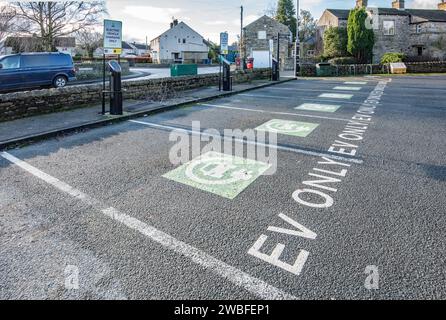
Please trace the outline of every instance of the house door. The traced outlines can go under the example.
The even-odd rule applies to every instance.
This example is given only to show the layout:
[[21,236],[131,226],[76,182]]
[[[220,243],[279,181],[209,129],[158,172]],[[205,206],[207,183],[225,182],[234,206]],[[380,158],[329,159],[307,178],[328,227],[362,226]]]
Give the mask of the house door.
[[172,53],[172,56],[174,63],[181,63],[182,61],[181,56],[180,58],[180,53]]
[[423,48],[424,47],[420,46],[416,48],[417,50],[417,54],[418,56],[422,56],[423,54]]

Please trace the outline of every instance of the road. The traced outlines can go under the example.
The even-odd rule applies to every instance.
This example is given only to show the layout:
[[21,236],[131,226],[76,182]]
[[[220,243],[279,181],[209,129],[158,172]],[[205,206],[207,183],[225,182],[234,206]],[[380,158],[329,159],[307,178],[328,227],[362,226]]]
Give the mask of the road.
[[[131,68],[132,73],[133,72],[140,73],[149,73],[149,75],[143,77],[132,79],[126,80],[129,81],[134,81],[141,80],[154,79],[170,77],[170,69],[168,68]],[[198,74],[205,74],[218,73],[219,71],[219,67],[211,66],[213,67],[199,67],[198,70]]]
[[[446,108],[444,104],[446,77],[376,77],[299,80],[131,121],[49,140],[2,153],[0,159],[0,298],[97,299],[446,299],[445,237],[446,179]],[[257,134],[266,130],[279,132],[275,146],[273,134],[268,144],[254,139],[236,138],[222,157],[207,149],[184,160],[185,166],[175,162],[179,141],[191,136],[196,146],[205,147],[211,141],[216,142],[225,129],[256,129]],[[256,147],[258,154],[270,143],[270,161],[260,160],[241,149],[251,161],[243,161],[232,156],[241,147]]]
[[[153,79],[166,78],[170,77],[170,68],[130,68],[131,73],[133,74],[123,77],[123,82],[131,82],[143,80]],[[219,67],[212,66],[214,67],[198,67],[198,74],[204,74],[219,73]],[[87,84],[102,83],[102,79],[98,79],[94,80],[87,80],[77,81],[71,82],[66,85],[70,86],[81,85]]]

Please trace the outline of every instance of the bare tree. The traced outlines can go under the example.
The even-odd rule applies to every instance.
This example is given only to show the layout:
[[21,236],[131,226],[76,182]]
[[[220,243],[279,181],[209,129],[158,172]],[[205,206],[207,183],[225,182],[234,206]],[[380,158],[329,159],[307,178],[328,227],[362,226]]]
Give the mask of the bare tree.
[[42,40],[44,49],[50,51],[54,51],[54,38],[71,35],[83,30],[99,25],[102,15],[106,13],[105,1],[87,1],[45,2],[41,2],[12,2],[11,4],[15,10],[20,27],[20,32],[24,34],[38,35]]
[[310,11],[305,10],[301,10],[300,15],[300,29],[299,33],[300,37],[300,41],[302,42],[312,37],[316,37],[317,25],[317,20],[315,20]]
[[0,49],[1,49],[7,36],[9,36],[13,34],[15,28],[15,24],[14,23],[16,14],[15,13],[14,9],[10,6],[6,5],[1,5],[0,3]]
[[94,51],[98,48],[102,46],[103,41],[103,37],[102,33],[96,31],[91,29],[85,29],[77,32],[76,35],[77,45],[82,49],[86,51],[88,57],[93,57]]
[[274,18],[276,17],[277,13],[277,4],[273,2],[270,1],[267,6],[265,10],[264,8],[263,14],[269,17]]

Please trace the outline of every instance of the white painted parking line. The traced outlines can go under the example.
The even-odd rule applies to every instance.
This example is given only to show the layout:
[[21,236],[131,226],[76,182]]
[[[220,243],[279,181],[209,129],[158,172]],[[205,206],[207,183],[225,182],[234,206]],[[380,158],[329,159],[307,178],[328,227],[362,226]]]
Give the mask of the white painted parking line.
[[349,94],[345,94],[329,93],[325,93],[320,95],[319,94],[319,98],[324,98],[341,99],[352,99],[353,97],[353,95]]
[[[327,102],[334,103],[338,103],[341,101],[337,100],[323,99],[323,100],[316,98],[298,98],[301,100],[307,101],[320,102],[329,103]],[[361,102],[343,101],[342,102],[343,106],[345,104],[356,105],[360,105],[362,104]]]
[[359,91],[363,88],[362,87],[358,87],[344,86],[343,86],[337,86],[333,88],[333,90],[350,91]]
[[352,81],[348,81],[343,83],[346,85],[367,85],[368,83],[368,82]]
[[302,110],[318,112],[322,112],[333,113],[340,109],[341,105],[320,104],[315,104],[305,103],[295,108],[297,110]]
[[257,94],[237,94],[240,96],[252,97],[257,98],[264,98],[277,99],[281,99],[290,100],[294,98],[292,97],[287,97],[271,95]]
[[196,264],[244,289],[258,297],[267,300],[296,300],[297,298],[271,285],[217,259],[212,256],[169,235],[139,220],[121,212],[114,208],[108,206],[63,182],[56,178],[51,176],[6,152],[1,152],[0,156],[62,192],[78,199],[91,206],[109,218],[135,231],[168,249],[189,259]]
[[329,153],[312,151],[299,148],[283,146],[284,145],[274,145],[262,143],[255,141],[246,140],[226,137],[224,136],[211,134],[199,131],[193,131],[195,130],[181,128],[153,123],[134,120],[128,120],[130,122],[147,126],[155,128],[173,131],[184,132],[190,134],[210,137],[218,139],[222,139],[228,141],[233,141],[246,144],[255,145],[267,148],[271,148],[273,149],[311,156],[320,157],[326,157],[331,159],[349,162],[353,163],[362,164],[363,160],[334,155]]
[[[206,106],[214,108],[218,108],[238,111],[243,111],[261,113],[277,115],[282,115],[313,118],[314,118],[339,121],[350,121],[350,119],[346,119],[331,117],[320,116],[294,113],[281,112],[269,111],[254,109],[235,107],[220,105],[208,104],[202,103],[198,105]],[[313,110],[307,109],[301,109],[304,110],[311,111]]]
[[[359,91],[363,88],[359,87],[350,87],[338,86],[332,89],[307,89],[309,88],[302,89],[283,87],[276,87],[264,88],[264,90],[275,90],[284,91],[303,92],[325,92],[333,90],[334,91],[344,90],[345,91]],[[362,93],[360,94],[364,94],[366,93]]]

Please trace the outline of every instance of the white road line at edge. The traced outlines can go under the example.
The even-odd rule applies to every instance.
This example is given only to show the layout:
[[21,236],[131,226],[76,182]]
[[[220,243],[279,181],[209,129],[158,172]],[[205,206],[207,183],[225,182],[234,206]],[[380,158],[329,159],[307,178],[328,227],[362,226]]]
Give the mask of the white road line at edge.
[[105,206],[99,201],[92,198],[80,191],[57,179],[45,173],[25,162],[5,152],[1,152],[0,156],[61,191],[99,209],[104,215],[138,232],[168,249],[188,258],[193,262],[261,298],[267,300],[298,300],[295,296],[289,294],[267,283],[221,261],[196,248],[189,245],[137,219],[122,213],[114,208]]
[[251,112],[264,113],[282,115],[290,115],[300,117],[304,117],[315,118],[331,120],[342,121],[348,122],[352,120],[350,119],[344,119],[340,118],[328,117],[312,115],[293,113],[282,112],[270,111],[252,109],[246,108],[234,107],[222,105],[217,105],[211,104],[201,103],[198,105],[213,107],[213,108],[217,108],[233,110],[247,111]]
[[294,99],[293,97],[289,98],[291,97],[276,96],[272,95],[256,94],[238,94],[239,96],[243,96],[257,98],[265,98],[276,99],[280,99],[289,100]]
[[242,143],[261,146],[267,148],[272,148],[278,150],[286,151],[295,153],[318,157],[324,157],[336,160],[353,163],[359,164],[363,164],[363,160],[338,156],[329,153],[310,151],[302,149],[283,146],[274,145],[262,143],[256,141],[252,141],[235,138],[227,137],[219,135],[215,135],[203,132],[180,128],[164,125],[153,123],[134,120],[128,120],[131,122],[139,124],[148,126],[154,128],[167,129],[167,130],[183,132],[194,135],[198,135],[221,139],[228,141],[234,141]]

